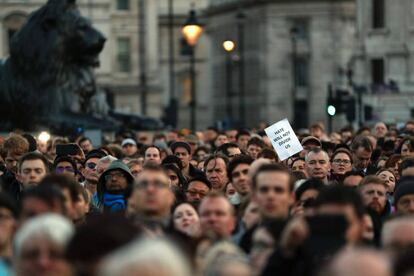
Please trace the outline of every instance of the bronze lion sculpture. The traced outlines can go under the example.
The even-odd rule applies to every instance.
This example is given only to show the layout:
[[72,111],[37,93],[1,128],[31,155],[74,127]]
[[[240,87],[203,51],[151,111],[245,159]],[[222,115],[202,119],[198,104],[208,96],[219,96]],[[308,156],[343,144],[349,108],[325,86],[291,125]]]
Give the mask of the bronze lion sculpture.
[[45,5],[31,14],[27,22],[13,37],[10,44],[10,56],[0,63],[0,129],[22,128],[28,130],[34,129],[36,124],[46,121],[63,112],[77,112],[88,113],[91,98],[96,90],[93,68],[99,65],[98,56],[102,50],[106,39],[100,32],[93,28],[89,20],[81,16],[74,0],[49,0]]

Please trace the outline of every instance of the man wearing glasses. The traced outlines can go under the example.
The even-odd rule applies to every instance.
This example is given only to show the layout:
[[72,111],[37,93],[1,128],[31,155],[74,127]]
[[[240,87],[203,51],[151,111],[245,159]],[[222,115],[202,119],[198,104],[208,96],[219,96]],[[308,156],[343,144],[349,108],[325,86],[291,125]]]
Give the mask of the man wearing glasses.
[[103,151],[97,150],[92,150],[86,157],[84,163],[84,168],[82,172],[85,179],[85,181],[83,185],[92,195],[96,193],[97,189],[98,180],[99,178],[97,170],[97,164],[100,159],[106,156],[106,155]]
[[171,182],[164,170],[160,166],[153,164],[144,165],[143,171],[139,175],[134,185],[133,191],[128,203],[128,208],[127,212],[128,216],[134,217],[138,223],[145,226],[150,230],[156,231],[164,229],[168,225],[170,217],[170,211],[175,199],[171,187]]
[[187,186],[186,195],[187,202],[188,202],[195,206],[198,206],[201,201],[209,192],[211,188],[211,183],[204,177],[195,177],[189,181]]
[[96,202],[98,207],[105,212],[120,212],[125,210],[127,206],[127,198],[132,188],[133,183],[134,179],[127,165],[119,160],[114,160],[108,168],[100,177],[98,183],[96,196],[93,197]]

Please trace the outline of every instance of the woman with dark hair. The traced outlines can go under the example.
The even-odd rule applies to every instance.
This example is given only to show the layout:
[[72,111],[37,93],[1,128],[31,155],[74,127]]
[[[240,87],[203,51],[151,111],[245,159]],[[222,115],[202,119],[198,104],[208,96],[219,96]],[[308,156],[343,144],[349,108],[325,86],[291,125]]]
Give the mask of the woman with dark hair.
[[195,208],[190,204],[186,202],[181,202],[176,205],[172,210],[171,223],[172,228],[177,231],[187,235],[193,238],[199,237],[201,233],[200,226],[200,219],[198,214]]
[[401,141],[397,150],[397,153],[401,155],[403,157],[414,156],[414,137],[410,137],[412,136],[404,138],[402,141]]
[[383,156],[379,157],[379,158],[376,164],[377,169],[383,169],[385,166],[386,161],[387,163],[388,157],[386,156]]
[[290,166],[291,172],[295,172],[298,171],[303,172],[306,176],[305,163],[305,159],[303,158],[297,157],[299,158],[292,159],[291,165]]
[[208,148],[204,146],[199,146],[195,151],[193,155],[195,157],[196,157],[199,162],[204,160],[210,152]]
[[163,168],[171,181],[172,187],[182,191],[186,188],[187,181],[185,177],[183,175],[179,167],[174,163],[168,163],[162,165]]
[[68,156],[60,156],[55,159],[53,165],[54,170],[56,174],[63,174],[68,175],[72,177],[76,177],[78,173],[77,166],[75,160]]
[[390,169],[394,174],[396,178],[396,181],[398,181],[399,177],[399,166],[402,161],[401,155],[399,154],[395,154],[391,156],[390,156],[388,160],[386,162],[384,166],[385,169]]
[[335,180],[341,183],[342,183],[345,173],[346,173],[352,170],[352,155],[350,151],[344,148],[339,148],[332,154],[331,159],[331,171],[330,180]]

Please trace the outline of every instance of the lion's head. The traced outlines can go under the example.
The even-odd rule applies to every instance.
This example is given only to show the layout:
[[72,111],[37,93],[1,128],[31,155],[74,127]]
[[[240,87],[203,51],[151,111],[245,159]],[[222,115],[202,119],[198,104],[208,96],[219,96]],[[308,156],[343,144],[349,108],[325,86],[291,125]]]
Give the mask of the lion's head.
[[89,20],[81,16],[76,4],[76,0],[49,0],[46,5],[33,13],[23,27],[13,38],[11,42],[11,58],[14,59],[23,70],[30,66],[29,70],[34,70],[33,65],[43,71],[47,68],[54,67],[58,68],[70,64],[75,64],[79,66],[94,66],[98,65],[98,55],[103,48],[105,42],[105,38],[100,32],[93,28]]
[[10,56],[5,67],[4,76],[9,75],[5,84],[0,90],[4,90],[5,99],[10,98],[9,111],[4,113],[15,113],[16,117],[25,112],[29,112],[35,116],[42,116],[66,111],[77,112],[89,111],[89,101],[96,91],[95,80],[92,68],[99,65],[98,55],[102,50],[106,39],[99,31],[92,27],[91,22],[80,14],[75,0],[49,0],[45,5],[31,14],[27,22],[14,36],[11,41]]

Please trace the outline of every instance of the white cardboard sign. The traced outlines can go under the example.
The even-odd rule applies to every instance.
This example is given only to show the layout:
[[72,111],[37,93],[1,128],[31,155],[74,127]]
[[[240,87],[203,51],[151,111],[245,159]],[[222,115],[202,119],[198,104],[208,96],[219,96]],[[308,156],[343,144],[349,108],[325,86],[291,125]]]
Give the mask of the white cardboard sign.
[[278,122],[265,129],[266,134],[271,139],[272,145],[276,151],[278,155],[280,160],[282,161],[286,159],[303,150],[303,149],[289,122],[287,118],[286,118]]

